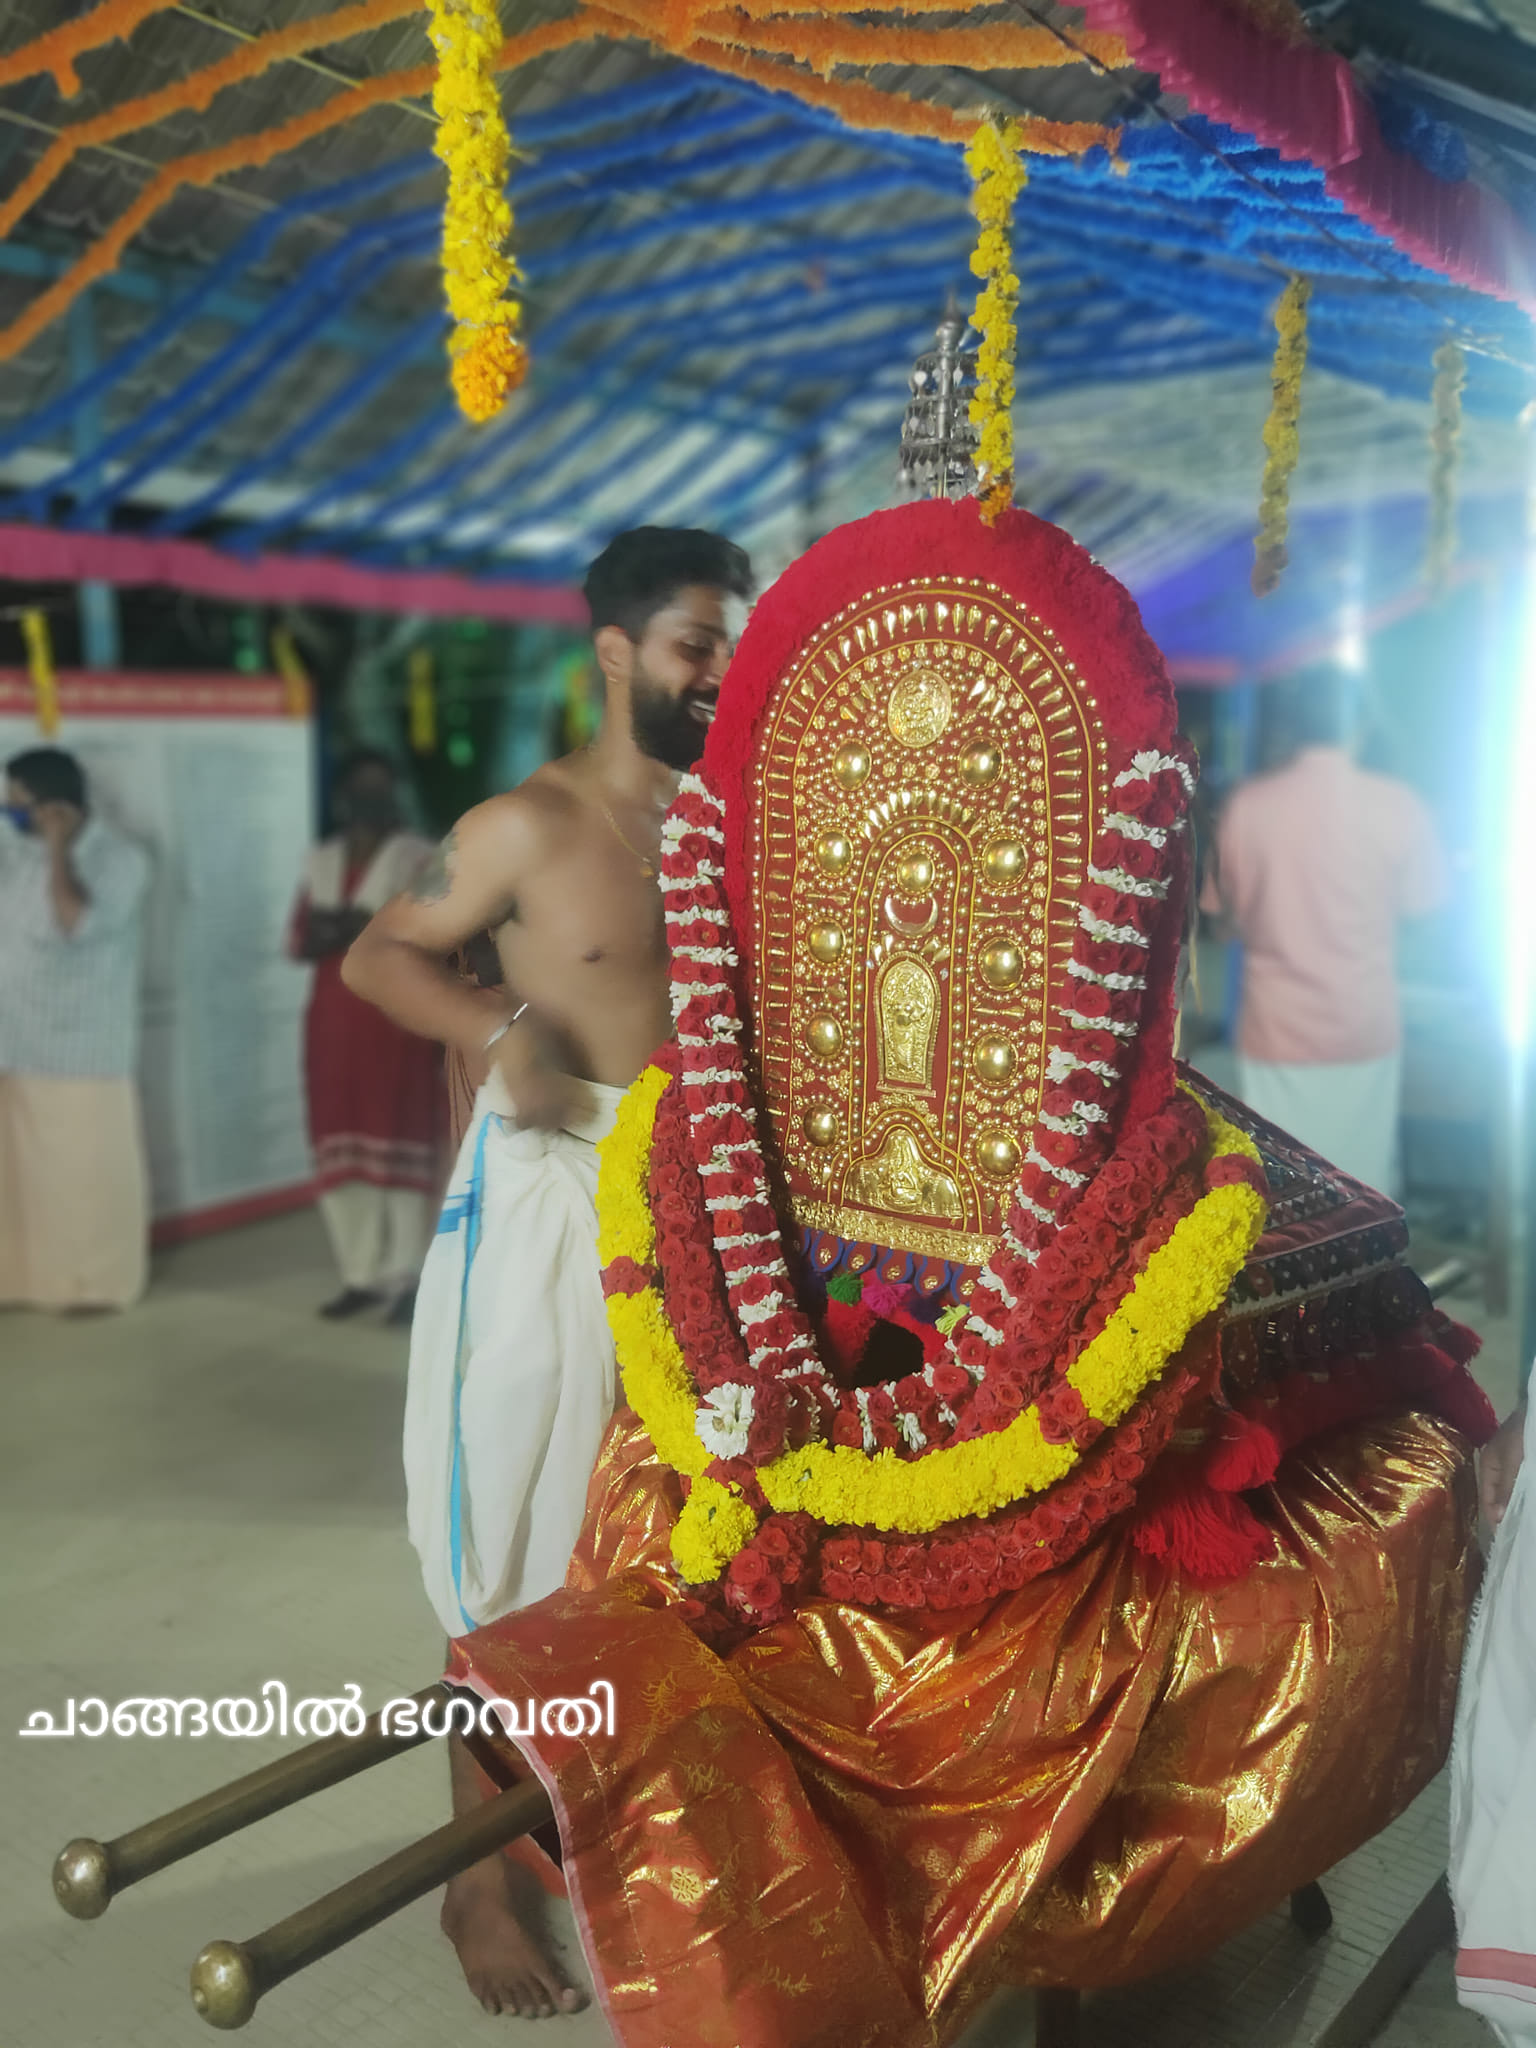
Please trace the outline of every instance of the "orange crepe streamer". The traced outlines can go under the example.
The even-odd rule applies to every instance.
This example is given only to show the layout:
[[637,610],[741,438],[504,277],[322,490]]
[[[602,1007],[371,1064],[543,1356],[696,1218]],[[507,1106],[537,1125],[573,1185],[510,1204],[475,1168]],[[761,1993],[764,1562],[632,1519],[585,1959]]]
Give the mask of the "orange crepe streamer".
[[[983,116],[982,109],[960,111],[859,82],[823,80],[792,71],[786,64],[701,39],[681,53],[702,66],[731,73],[772,89],[791,92],[809,104],[826,107],[851,128],[925,136],[944,141],[969,141]],[[1040,155],[1076,156],[1095,146],[1111,147],[1116,132],[1095,123],[1054,121],[1025,115],[1017,117],[1023,150]]]
[[[182,186],[205,186],[230,171],[260,166],[378,104],[430,92],[437,67],[429,63],[380,76],[336,95],[321,106],[276,127],[171,161],[102,237],[0,334],[0,361],[9,360],[49,326],[92,282],[113,270],[127,244]],[[601,33],[597,9],[584,9],[573,16],[507,39],[501,54],[503,69]]]
[[80,88],[73,62],[78,56],[115,40],[126,39],[142,21],[174,4],[174,0],[106,0],[106,4],[36,37],[0,59],[0,87],[17,83],[43,72],[51,73],[62,96],[72,97]]
[[1007,25],[937,29],[866,25],[818,18],[744,23],[736,10],[722,10],[701,16],[698,31],[710,39],[762,53],[795,57],[825,75],[833,66],[948,64],[975,70],[1016,70],[1062,67],[1091,57],[1110,68],[1124,67],[1130,60],[1122,40],[1114,35],[1083,32],[1074,38],[1075,48],[1042,27]]
[[656,26],[661,39],[670,46],[676,47],[690,40],[694,32],[698,19],[711,8],[714,0],[661,0],[659,11],[660,19]]
[[909,15],[953,14],[979,11],[981,7],[995,4],[995,0],[903,0],[885,9],[871,10],[867,0],[736,0],[732,12],[750,17],[754,21],[774,20],[780,17],[861,14],[876,11]]
[[83,147],[111,141],[184,110],[205,111],[215,96],[230,86],[258,76],[274,64],[334,42],[339,42],[418,11],[420,0],[361,0],[330,14],[297,22],[263,36],[168,86],[113,107],[62,132],[0,208],[0,238],[9,233]]
[[[790,92],[809,104],[828,107],[849,127],[924,136],[948,142],[969,140],[982,116],[982,109],[961,111],[855,81],[829,81],[811,77],[782,63],[733,46],[737,31],[732,30],[732,41],[717,40],[709,23],[701,20],[701,36],[675,52],[700,66],[732,74],[776,90]],[[1066,123],[1021,116],[1022,148],[1038,154],[1077,155],[1096,145],[1110,146],[1114,132],[1092,123]],[[607,13],[616,34],[642,37],[656,46],[675,47],[661,35],[650,0],[611,0]]]

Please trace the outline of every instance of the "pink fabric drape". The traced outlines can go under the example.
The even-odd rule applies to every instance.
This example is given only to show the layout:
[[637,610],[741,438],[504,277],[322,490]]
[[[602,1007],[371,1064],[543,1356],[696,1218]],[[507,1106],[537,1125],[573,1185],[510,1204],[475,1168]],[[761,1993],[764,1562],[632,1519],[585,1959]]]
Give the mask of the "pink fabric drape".
[[1083,0],[1091,27],[1121,36],[1138,68],[1157,75],[1165,92],[1183,96],[1198,113],[1240,130],[1289,158],[1307,160],[1323,172],[1328,189],[1353,215],[1371,225],[1417,261],[1459,282],[1536,311],[1536,242],[1501,198],[1470,180],[1454,184],[1437,177],[1412,158],[1389,147],[1348,65],[1331,51],[1279,41],[1215,0]]
[[498,621],[586,625],[587,611],[580,593],[569,587],[517,581],[479,581],[445,572],[375,570],[330,557],[266,554],[249,560],[194,542],[125,535],[66,532],[23,525],[0,525],[0,577],[21,581],[99,581],[121,585],[155,585],[238,602],[281,604],[307,602],[347,609],[468,617]]

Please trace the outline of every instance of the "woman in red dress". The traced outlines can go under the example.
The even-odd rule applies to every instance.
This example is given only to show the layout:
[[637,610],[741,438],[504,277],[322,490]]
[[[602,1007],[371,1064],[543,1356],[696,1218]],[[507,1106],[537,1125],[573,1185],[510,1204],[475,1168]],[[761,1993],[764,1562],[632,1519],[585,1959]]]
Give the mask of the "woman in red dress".
[[337,775],[333,807],[341,832],[312,849],[290,933],[289,951],[316,968],[306,1027],[306,1082],[319,1200],[343,1287],[320,1311],[335,1320],[387,1302],[390,1323],[409,1324],[417,1278],[441,1192],[446,1109],[441,1050],[431,1042],[408,1035],[341,982],[342,956],[375,911],[410,887],[432,850],[429,843],[400,829],[394,766],[384,754],[364,749],[350,756]]

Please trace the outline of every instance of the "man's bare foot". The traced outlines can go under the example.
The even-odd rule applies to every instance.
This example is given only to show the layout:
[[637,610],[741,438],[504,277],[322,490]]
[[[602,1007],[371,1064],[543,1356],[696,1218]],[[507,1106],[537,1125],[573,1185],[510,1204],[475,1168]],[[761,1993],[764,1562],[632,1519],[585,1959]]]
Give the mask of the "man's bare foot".
[[441,1917],[442,1929],[455,1948],[470,1989],[488,2014],[510,2013],[525,2017],[546,2017],[583,2010],[588,2001],[585,1993],[571,1986],[531,1929],[527,1913],[519,1914],[512,1899],[505,1859],[498,1854],[455,1878],[447,1886]]

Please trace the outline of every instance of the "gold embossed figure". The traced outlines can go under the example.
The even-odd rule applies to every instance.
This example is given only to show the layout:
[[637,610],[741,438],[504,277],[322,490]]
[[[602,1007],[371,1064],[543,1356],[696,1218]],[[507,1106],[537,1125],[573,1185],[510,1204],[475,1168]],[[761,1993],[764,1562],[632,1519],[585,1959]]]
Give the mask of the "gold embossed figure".
[[926,1160],[913,1133],[899,1125],[889,1133],[880,1151],[856,1165],[848,1179],[851,1199],[873,1210],[902,1215],[921,1215],[958,1222],[964,1213],[959,1187],[950,1176]]
[[942,736],[950,724],[953,708],[951,693],[943,677],[934,670],[915,666],[908,671],[897,684],[890,697],[887,716],[889,730],[898,743],[914,750],[930,745]]
[[886,966],[879,984],[877,1000],[877,1032],[881,1081],[894,1086],[931,1088],[939,1015],[939,987],[933,972],[920,960],[902,955]]

